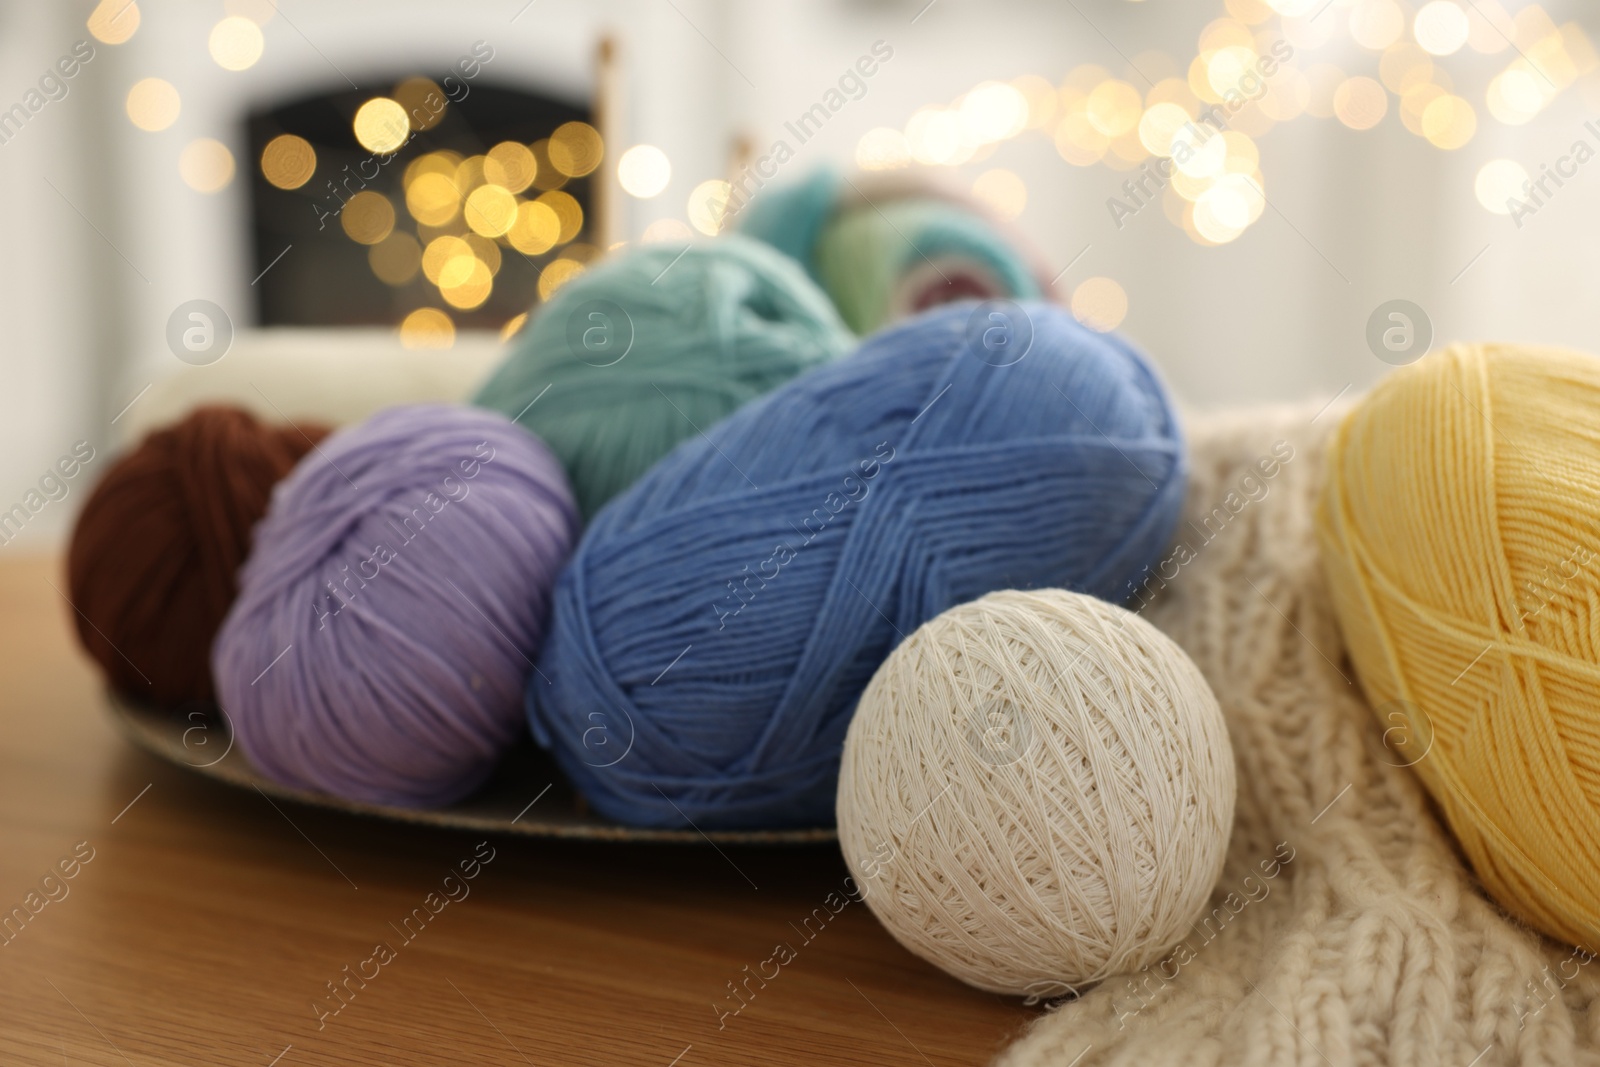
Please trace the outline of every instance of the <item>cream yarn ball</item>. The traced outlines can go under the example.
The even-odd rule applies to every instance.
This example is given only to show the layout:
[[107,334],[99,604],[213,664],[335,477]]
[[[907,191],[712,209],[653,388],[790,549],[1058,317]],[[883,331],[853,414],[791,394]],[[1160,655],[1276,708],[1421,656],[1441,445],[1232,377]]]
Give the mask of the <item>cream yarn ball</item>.
[[919,628],[889,656],[868,684],[847,734],[837,804],[840,844],[865,901],[900,944],[971,985],[994,992],[1043,997],[1059,996],[1162,959],[1200,915],[1220,875],[1231,829],[1236,789],[1233,755],[1219,705],[1199,670],[1176,644],[1140,617],[1095,598],[1059,590],[997,592],[945,612]]

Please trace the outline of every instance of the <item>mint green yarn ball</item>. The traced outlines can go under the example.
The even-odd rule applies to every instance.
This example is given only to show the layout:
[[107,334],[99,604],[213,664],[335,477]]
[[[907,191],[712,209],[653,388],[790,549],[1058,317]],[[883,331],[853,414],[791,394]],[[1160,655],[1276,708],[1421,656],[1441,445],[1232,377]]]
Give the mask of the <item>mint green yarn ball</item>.
[[563,462],[585,519],[631,484],[678,443],[705,430],[747,402],[848,351],[854,340],[828,298],[793,260],[755,240],[733,235],[705,243],[648,245],[621,252],[568,282],[545,304],[534,311],[507,357],[478,392],[474,402],[512,417],[547,443]]

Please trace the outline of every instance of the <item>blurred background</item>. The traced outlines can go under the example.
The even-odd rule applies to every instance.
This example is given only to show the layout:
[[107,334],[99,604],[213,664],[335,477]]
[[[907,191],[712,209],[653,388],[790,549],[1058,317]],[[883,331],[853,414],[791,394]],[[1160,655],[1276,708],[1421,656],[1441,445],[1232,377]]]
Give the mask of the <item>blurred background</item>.
[[[42,5],[2,0],[0,13],[0,509],[20,499],[80,439],[109,452],[128,430],[146,386],[179,369],[170,324],[234,330],[232,345],[307,350],[332,363],[347,351],[484,364],[532,307],[620,242],[679,241],[718,232],[743,199],[821,167],[918,173],[981,200],[1035,245],[1060,300],[1093,328],[1122,330],[1151,353],[1192,409],[1333,396],[1366,387],[1392,364],[1368,340],[1375,313],[1407,300],[1406,324],[1434,340],[1507,338],[1600,350],[1594,291],[1600,256],[1588,235],[1600,224],[1600,89],[1594,4],[1508,0],[762,0],[372,0],[61,0]],[[3,547],[60,541],[76,499],[43,510]]]

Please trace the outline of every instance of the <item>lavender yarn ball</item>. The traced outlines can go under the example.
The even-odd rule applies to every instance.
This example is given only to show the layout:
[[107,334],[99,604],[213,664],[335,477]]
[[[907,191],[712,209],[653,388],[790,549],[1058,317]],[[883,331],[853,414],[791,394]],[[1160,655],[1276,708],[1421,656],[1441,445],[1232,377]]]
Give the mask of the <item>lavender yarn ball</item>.
[[579,526],[573,493],[560,466],[545,444],[501,415],[474,408],[418,405],[392,408],[326,439],[277,488],[240,577],[240,593],[211,650],[218,697],[244,753],[261,772],[281,784],[368,803],[422,807],[445,805],[473,791],[523,728],[522,693],[544,634],[555,577],[573,548]]

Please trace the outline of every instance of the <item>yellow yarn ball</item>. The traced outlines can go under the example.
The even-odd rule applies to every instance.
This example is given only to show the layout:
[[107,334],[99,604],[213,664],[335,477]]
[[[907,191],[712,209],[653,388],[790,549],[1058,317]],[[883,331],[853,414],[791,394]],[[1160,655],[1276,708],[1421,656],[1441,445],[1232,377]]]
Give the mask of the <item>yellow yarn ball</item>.
[[1571,944],[1600,947],[1600,361],[1588,355],[1534,346],[1454,345],[1390,376],[1345,418],[1331,441],[1317,522],[1324,563],[1346,644],[1364,689],[1397,749],[1437,800],[1478,876],[1497,902],[1541,931]]

